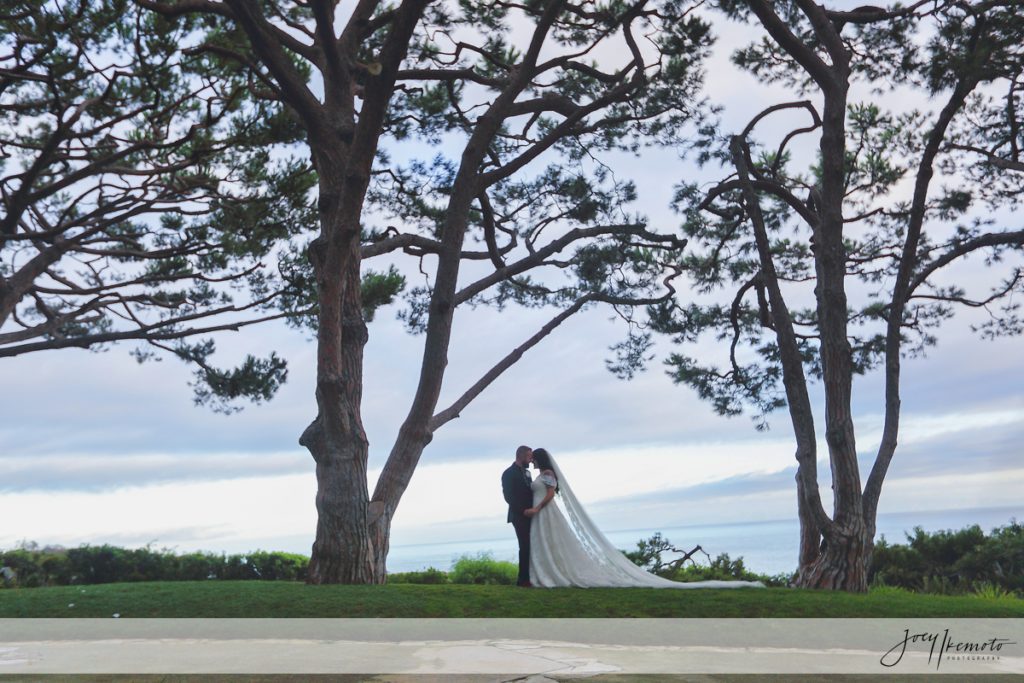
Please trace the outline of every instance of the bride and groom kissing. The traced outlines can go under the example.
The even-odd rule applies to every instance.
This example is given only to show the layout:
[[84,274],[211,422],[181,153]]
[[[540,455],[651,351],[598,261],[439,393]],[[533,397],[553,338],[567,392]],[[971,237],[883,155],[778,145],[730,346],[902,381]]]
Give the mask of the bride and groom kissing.
[[[515,462],[504,471],[501,478],[504,498],[508,505],[507,521],[513,525],[519,545],[519,565],[517,585],[524,587],[638,587],[661,588],[718,588],[763,587],[760,582],[719,580],[691,582],[672,581],[649,573],[633,563],[609,541],[591,520],[577,499],[551,454],[543,448],[533,449],[527,446],[517,448]],[[536,479],[532,478],[529,468],[531,464],[540,473]]]

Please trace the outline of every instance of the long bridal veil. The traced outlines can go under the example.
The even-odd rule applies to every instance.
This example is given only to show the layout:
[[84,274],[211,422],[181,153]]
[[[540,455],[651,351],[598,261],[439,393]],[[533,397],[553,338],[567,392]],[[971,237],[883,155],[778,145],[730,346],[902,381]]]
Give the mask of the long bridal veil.
[[[539,568],[545,576],[539,577],[544,585],[565,585],[597,587],[711,588],[764,587],[760,582],[738,581],[718,581],[676,582],[656,576],[635,565],[618,549],[607,538],[593,522],[574,494],[568,481],[552,456],[551,464],[558,481],[559,492],[556,496],[557,503],[564,513],[570,531],[578,542],[578,546],[569,550],[573,543],[559,543],[557,538],[547,539],[554,547],[550,548],[533,546],[531,552],[546,555]],[[553,552],[560,557],[549,557]]]

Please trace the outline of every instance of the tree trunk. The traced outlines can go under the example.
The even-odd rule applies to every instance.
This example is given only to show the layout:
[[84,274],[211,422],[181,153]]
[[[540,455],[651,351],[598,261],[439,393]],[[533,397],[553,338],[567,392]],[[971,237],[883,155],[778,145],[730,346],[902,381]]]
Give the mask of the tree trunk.
[[[367,486],[368,442],[361,419],[363,351],[369,335],[363,318],[360,285],[360,212],[367,174],[353,173],[351,167],[319,158],[321,234],[311,246],[309,254],[318,285],[317,396],[318,415],[301,436],[300,443],[309,449],[316,463],[318,524],[307,577],[308,583],[378,583],[368,519],[369,496]],[[346,203],[345,188],[351,190]]]
[[848,308],[845,286],[847,252],[843,239],[844,226],[843,209],[845,194],[845,124],[849,75],[849,56],[844,47],[838,46],[831,53],[835,62],[830,69],[833,79],[826,84],[822,119],[820,207],[814,249],[817,283],[815,290],[820,334],[820,352],[825,399],[825,433],[831,466],[834,501],[833,523],[822,529],[825,542],[816,560],[799,567],[797,584],[804,587],[837,589],[861,592],[867,589],[867,553],[871,549],[864,525],[861,485],[851,404],[853,367],[848,332]]
[[[374,539],[369,526],[369,499],[367,485],[368,441],[360,417],[363,348],[369,336],[361,316],[345,318],[341,343],[343,373],[339,382],[318,383],[317,396],[320,412],[299,442],[309,448],[316,462],[318,523],[307,579],[308,583],[383,583],[383,576],[376,566]],[[325,420],[325,411],[331,406],[340,406],[340,414]]]
[[798,567],[810,566],[820,556],[821,531],[810,506],[805,496],[804,486],[802,473],[798,471],[796,478],[798,505],[798,517],[800,525],[800,541],[798,559]]
[[801,566],[796,581],[798,587],[805,588],[859,592],[866,592],[868,587],[868,571],[873,544],[863,520],[856,520],[854,524],[834,529],[835,533],[826,538],[818,557],[808,565]]
[[382,502],[375,501],[370,504],[368,519],[368,536],[372,558],[373,584],[385,584],[387,580],[387,566],[386,562],[390,547],[390,534],[392,515]]
[[[360,415],[363,348],[369,336],[361,316],[346,315],[340,342],[342,372],[340,378],[318,383],[316,394],[320,411],[299,442],[310,449],[316,463],[318,524],[310,563],[308,583],[380,583],[382,579],[376,570],[372,536],[368,525],[369,499],[367,487],[368,442]],[[344,306],[347,315],[350,306]]]
[[386,583],[386,558],[388,552],[391,520],[416,468],[423,451],[433,438],[431,426],[445,376],[455,308],[462,249],[469,223],[469,216],[474,200],[478,196],[479,169],[484,155],[503,118],[499,114],[515,96],[506,91],[480,119],[462,155],[459,169],[452,187],[441,237],[442,248],[438,254],[438,263],[431,297],[418,386],[409,411],[383,469],[374,491],[367,518],[375,583]]
[[743,185],[746,207],[752,222],[761,266],[761,275],[767,288],[782,368],[789,412],[797,444],[795,456],[798,463],[797,477],[798,511],[800,526],[799,566],[803,567],[818,559],[820,535],[831,523],[823,509],[817,485],[817,448],[813,414],[807,389],[807,382],[791,316],[780,286],[771,251],[771,246],[758,198],[750,181],[750,170],[746,161],[748,149],[744,150],[745,140],[738,136],[732,139],[731,150],[738,177]]

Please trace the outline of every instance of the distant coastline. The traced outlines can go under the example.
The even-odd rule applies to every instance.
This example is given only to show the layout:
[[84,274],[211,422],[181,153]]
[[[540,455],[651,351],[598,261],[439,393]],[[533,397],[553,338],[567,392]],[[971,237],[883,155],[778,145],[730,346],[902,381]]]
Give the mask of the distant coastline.
[[[691,525],[657,528],[640,528],[609,530],[605,534],[619,548],[633,550],[637,542],[659,532],[676,546],[688,550],[699,543],[712,557],[725,552],[733,559],[742,557],[747,568],[758,573],[776,574],[795,570],[799,527],[796,519],[784,519],[715,524]],[[1008,524],[1013,519],[1024,520],[1024,506],[1018,507],[970,508],[879,513],[876,538],[884,537],[891,544],[905,543],[905,535],[918,526],[930,532],[948,529],[958,529],[977,524],[987,533],[993,528]],[[516,554],[515,540],[510,532],[509,538],[485,539],[416,544],[393,545],[388,556],[388,568],[390,572],[414,571],[432,567],[446,571],[459,556],[488,553],[498,560],[512,561]]]

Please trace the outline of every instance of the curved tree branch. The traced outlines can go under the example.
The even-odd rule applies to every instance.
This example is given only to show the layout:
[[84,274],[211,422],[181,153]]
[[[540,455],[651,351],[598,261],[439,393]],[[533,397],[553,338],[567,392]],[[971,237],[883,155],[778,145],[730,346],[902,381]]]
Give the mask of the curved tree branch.
[[816,438],[813,417],[802,360],[793,325],[792,318],[780,288],[766,228],[755,189],[751,181],[747,160],[749,150],[745,150],[746,142],[736,135],[731,141],[730,149],[739,180],[742,184],[747,212],[753,226],[762,275],[768,294],[783,371],[783,381],[789,405],[789,410],[797,442],[798,475],[800,482],[801,502],[811,514],[820,532],[828,538],[835,533],[834,524],[823,508],[817,482]]

